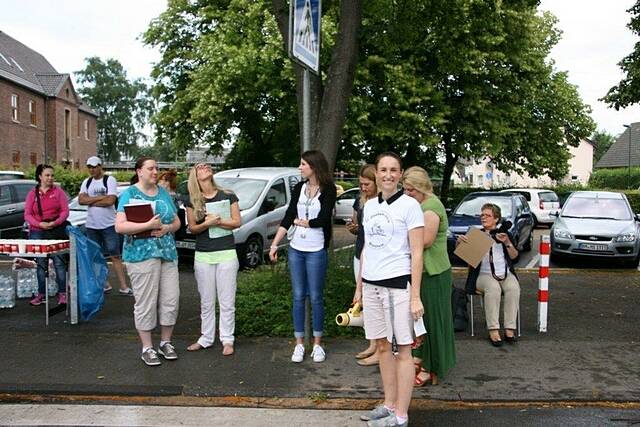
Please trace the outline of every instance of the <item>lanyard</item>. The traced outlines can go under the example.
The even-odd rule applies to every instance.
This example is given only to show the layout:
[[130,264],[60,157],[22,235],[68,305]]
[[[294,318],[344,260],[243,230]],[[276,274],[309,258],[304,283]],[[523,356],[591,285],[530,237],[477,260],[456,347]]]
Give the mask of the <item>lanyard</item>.
[[304,203],[305,209],[305,219],[308,220],[309,218],[309,209],[313,201],[313,200],[317,195],[319,191],[319,185],[313,195],[311,195],[310,189],[307,185],[305,188],[305,196],[307,196],[307,198]]
[[489,252],[489,260],[491,272],[494,279],[498,281],[501,281],[505,279],[508,273],[507,268],[507,262],[506,257],[504,261],[505,267],[505,269],[504,276],[502,277],[497,276],[495,272],[495,267],[493,261],[493,244]]

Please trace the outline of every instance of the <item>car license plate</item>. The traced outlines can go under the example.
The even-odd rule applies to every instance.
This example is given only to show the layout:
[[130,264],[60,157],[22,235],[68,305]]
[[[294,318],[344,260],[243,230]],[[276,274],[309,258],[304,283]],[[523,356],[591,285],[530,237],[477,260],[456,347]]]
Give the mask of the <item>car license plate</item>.
[[608,249],[608,245],[599,244],[585,243],[581,243],[580,245],[580,249],[598,251],[605,251]]
[[176,241],[175,244],[176,248],[189,249],[195,250],[195,242],[180,241]]

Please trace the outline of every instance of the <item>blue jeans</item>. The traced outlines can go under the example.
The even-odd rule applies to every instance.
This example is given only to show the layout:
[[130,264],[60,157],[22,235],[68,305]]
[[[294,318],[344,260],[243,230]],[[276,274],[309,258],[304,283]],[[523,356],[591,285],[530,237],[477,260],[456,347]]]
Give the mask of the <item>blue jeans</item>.
[[[66,292],[66,273],[67,267],[65,259],[66,255],[53,255],[49,257],[53,260],[56,276],[56,282],[58,286],[58,292],[61,293]],[[43,295],[46,291],[46,275],[45,271],[48,271],[48,258],[36,258],[37,270],[38,292]],[[45,234],[41,231],[31,231],[29,234],[29,238],[35,240],[43,240]]]
[[324,306],[323,295],[328,259],[326,248],[316,252],[305,252],[289,247],[288,252],[288,263],[291,277],[293,300],[293,309],[292,309],[294,328],[294,334],[296,338],[304,338],[305,304],[306,295],[310,296],[312,312],[312,325],[314,337],[321,337],[323,333],[324,315]]
[[104,229],[96,229],[86,228],[86,234],[88,238],[100,245],[102,252],[105,257],[120,257],[123,241],[122,236],[116,233],[114,226],[111,226]]

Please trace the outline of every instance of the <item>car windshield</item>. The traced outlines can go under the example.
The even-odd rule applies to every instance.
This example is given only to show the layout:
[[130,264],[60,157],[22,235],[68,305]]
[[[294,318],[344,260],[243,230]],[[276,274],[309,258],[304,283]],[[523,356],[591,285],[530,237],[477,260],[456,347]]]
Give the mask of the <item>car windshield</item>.
[[601,219],[624,220],[631,220],[632,216],[628,206],[623,199],[573,197],[569,197],[562,211],[562,216],[567,217],[584,218]]
[[231,177],[216,177],[215,179],[216,185],[221,188],[233,191],[239,200],[239,206],[240,210],[250,209],[254,205],[267,184],[267,180],[265,180]]
[[500,207],[502,217],[506,218],[511,216],[512,212],[512,203],[510,197],[482,196],[465,200],[460,204],[454,213],[454,215],[469,216],[480,217],[481,207],[487,203],[493,203]]

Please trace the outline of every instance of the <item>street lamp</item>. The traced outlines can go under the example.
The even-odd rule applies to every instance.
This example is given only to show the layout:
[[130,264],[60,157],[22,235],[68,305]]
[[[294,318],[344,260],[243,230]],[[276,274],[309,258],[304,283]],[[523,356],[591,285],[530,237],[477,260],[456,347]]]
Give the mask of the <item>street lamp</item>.
[[628,183],[627,188],[630,189],[631,187],[631,126],[625,124],[624,127],[627,128],[628,132]]

